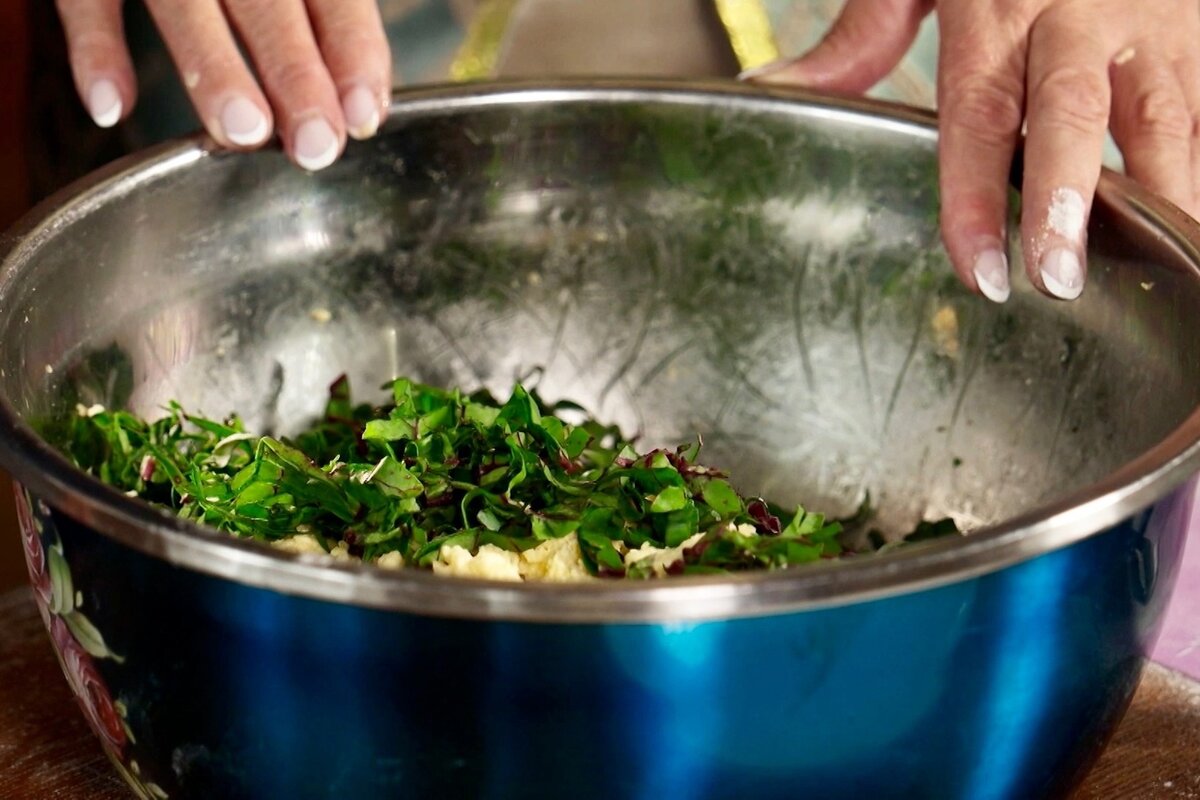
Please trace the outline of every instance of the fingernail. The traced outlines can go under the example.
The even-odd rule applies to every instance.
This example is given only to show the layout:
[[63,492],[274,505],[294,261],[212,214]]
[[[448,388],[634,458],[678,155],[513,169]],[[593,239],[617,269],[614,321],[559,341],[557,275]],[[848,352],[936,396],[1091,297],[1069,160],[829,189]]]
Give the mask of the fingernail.
[[220,114],[220,123],[225,135],[233,144],[241,146],[251,146],[261,144],[266,138],[269,132],[269,125],[266,117],[256,104],[242,96],[236,96],[225,103]]
[[318,171],[331,165],[337,158],[339,145],[337,137],[332,127],[323,117],[317,117],[304,122],[296,129],[294,143],[294,158],[301,167],[310,171]]
[[785,58],[781,58],[759,66],[745,70],[738,74],[737,79],[741,81],[750,80],[764,77],[779,71],[788,66],[792,63],[790,59]]
[[1010,295],[1009,269],[1006,257],[1001,251],[990,249],[981,253],[976,257],[973,270],[977,285],[981,293],[990,300],[997,303],[1005,303]]
[[1083,271],[1078,256],[1071,250],[1064,248],[1055,248],[1046,253],[1042,258],[1040,267],[1043,284],[1048,292],[1057,297],[1066,300],[1077,299],[1083,291],[1084,281]]
[[89,112],[97,125],[103,128],[109,128],[115,125],[121,117],[123,106],[121,98],[116,86],[113,82],[107,79],[101,79],[94,82],[88,91],[87,104]]
[[366,88],[361,86],[353,89],[343,97],[342,104],[349,134],[355,138],[360,140],[369,138],[375,134],[380,124],[380,107],[377,96]]

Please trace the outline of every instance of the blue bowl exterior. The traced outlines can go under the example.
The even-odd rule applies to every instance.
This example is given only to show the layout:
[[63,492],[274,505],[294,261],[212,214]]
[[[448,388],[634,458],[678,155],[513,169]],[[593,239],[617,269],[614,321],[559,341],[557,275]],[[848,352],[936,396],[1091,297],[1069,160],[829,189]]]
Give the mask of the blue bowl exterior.
[[[78,606],[104,641],[92,663],[103,679],[99,690],[74,677],[52,600],[43,610],[86,714],[103,722],[108,698],[130,736],[100,737],[123,773],[143,794],[178,798],[784,798],[1025,798],[1064,796],[1082,778],[1129,703],[1175,578],[1188,523],[1187,485],[1144,512],[1077,544],[979,578],[880,600],[765,617],[682,624],[540,624],[437,619],[287,596],[183,570],[125,547],[36,502],[29,522],[68,565]],[[50,585],[32,555],[35,585]]]

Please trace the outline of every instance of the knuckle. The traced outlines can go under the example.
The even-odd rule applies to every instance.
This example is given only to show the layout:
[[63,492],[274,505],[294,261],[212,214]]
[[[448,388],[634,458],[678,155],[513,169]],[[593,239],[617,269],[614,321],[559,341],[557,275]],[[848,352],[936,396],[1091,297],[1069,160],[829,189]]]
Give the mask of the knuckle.
[[[271,23],[273,6],[278,5],[271,0],[227,0],[222,5],[228,8],[239,24],[247,29],[261,30],[261,26]],[[175,2],[186,3],[190,0],[171,0]]]
[[96,27],[114,27],[120,24],[120,0],[55,0],[55,8],[69,35],[76,37]]
[[1073,129],[1089,132],[1106,124],[1110,105],[1109,85],[1106,77],[1090,70],[1066,66],[1049,70],[1032,89],[1030,99],[1031,105],[1043,119]]
[[112,30],[93,29],[79,32],[70,39],[69,46],[71,61],[74,67],[85,72],[106,71],[120,67],[125,52],[124,43]]
[[81,53],[106,55],[117,51],[123,46],[123,42],[111,30],[101,29],[92,29],[79,32],[73,39],[71,46]]
[[992,81],[980,79],[963,82],[956,86],[947,86],[942,103],[944,116],[954,125],[977,138],[987,141],[1008,141],[1020,128],[1023,121],[1023,111],[1018,92],[1008,90]]
[[267,64],[263,71],[265,80],[279,90],[285,93],[291,93],[302,87],[309,87],[327,82],[324,65],[317,59],[306,59],[287,58]]
[[1147,135],[1157,138],[1184,140],[1193,135],[1196,122],[1176,94],[1157,86],[1151,88],[1136,98],[1133,109],[1133,123],[1138,130]]
[[386,39],[356,28],[339,31],[332,34],[329,42],[332,46],[328,48],[326,57],[330,67],[337,72],[384,72],[388,54]]
[[[822,47],[834,54],[850,57],[856,54],[891,31],[903,15],[903,8],[909,6],[907,2],[902,4],[893,0],[876,0],[870,6],[859,6],[858,13],[853,13],[849,5],[845,5],[841,13],[821,43]],[[869,9],[867,13],[862,12],[862,8]]]
[[213,86],[235,82],[248,75],[244,62],[235,52],[218,48],[202,49],[190,54],[183,72],[191,72],[204,77],[206,85]]
[[347,13],[343,14],[329,14],[324,16],[317,27],[322,39],[330,39],[342,41],[360,34],[359,39],[373,42],[378,38],[383,38],[384,34],[380,25],[360,14]]
[[864,41],[869,41],[873,32],[871,26],[863,19],[851,16],[839,19],[838,23],[831,29],[822,44],[828,50],[834,53],[851,53],[861,48]]
[[60,15],[66,18],[70,18],[80,14],[92,11],[97,4],[91,0],[56,0],[56,7]]

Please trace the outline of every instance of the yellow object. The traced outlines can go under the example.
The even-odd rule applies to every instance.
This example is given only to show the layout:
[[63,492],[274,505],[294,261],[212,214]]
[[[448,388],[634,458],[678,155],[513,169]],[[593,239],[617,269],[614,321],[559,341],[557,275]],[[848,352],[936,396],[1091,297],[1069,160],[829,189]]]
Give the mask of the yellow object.
[[958,359],[960,352],[959,323],[955,307],[948,305],[944,305],[937,310],[932,319],[932,326],[938,354],[953,359]]
[[519,553],[506,550],[491,544],[484,544],[473,554],[467,549],[458,545],[443,546],[438,552],[438,557],[431,565],[436,575],[466,577],[505,581],[579,582],[594,580],[584,564],[576,533],[571,533],[559,538],[546,540],[537,546]]
[[733,51],[743,71],[765,65],[778,59],[780,55],[767,11],[760,0],[713,0],[716,10],[728,37]]
[[[520,0],[485,0],[472,20],[463,43],[450,67],[450,78],[455,81],[479,80],[492,77],[498,62],[510,21]],[[751,69],[777,60],[780,55],[767,11],[760,0],[713,0],[714,7],[728,38],[732,50],[742,70]]]
[[455,81],[464,81],[485,79],[492,76],[498,60],[509,22],[520,0],[486,0],[473,17],[464,41],[450,67],[450,78]]

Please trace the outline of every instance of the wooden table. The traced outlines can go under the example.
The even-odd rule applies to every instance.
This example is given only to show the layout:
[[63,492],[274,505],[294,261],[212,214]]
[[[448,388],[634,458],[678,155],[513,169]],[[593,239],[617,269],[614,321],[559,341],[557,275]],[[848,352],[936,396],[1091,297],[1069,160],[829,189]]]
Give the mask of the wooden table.
[[[71,698],[28,591],[23,589],[0,595],[0,797],[9,800],[115,800],[132,796],[117,779]],[[1200,684],[1156,665],[1147,672],[1130,711],[1107,751],[1077,796],[1077,800],[1155,800],[1172,798],[1200,800]]]

